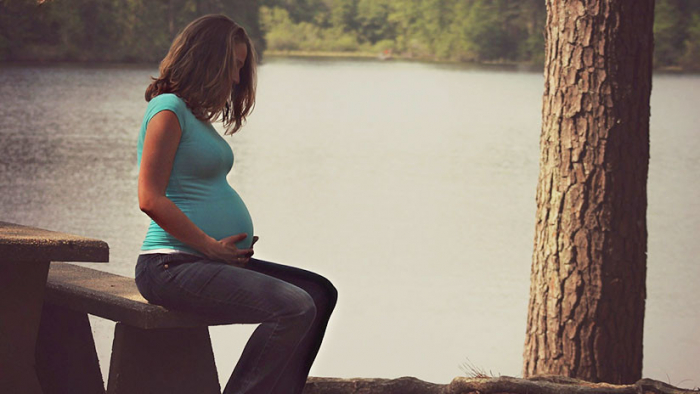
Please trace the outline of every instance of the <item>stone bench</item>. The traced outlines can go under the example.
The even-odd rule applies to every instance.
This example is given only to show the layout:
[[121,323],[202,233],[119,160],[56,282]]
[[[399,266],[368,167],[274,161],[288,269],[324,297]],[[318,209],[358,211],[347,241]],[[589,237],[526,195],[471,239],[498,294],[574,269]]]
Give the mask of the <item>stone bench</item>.
[[133,279],[67,263],[51,263],[45,291],[44,304],[37,343],[36,358],[37,374],[44,394],[59,393],[86,394],[105,393],[104,385],[98,362],[88,314],[116,321],[107,388],[107,394],[177,393],[221,393],[208,330],[209,325],[231,324],[229,322],[172,311],[148,303],[139,293]]

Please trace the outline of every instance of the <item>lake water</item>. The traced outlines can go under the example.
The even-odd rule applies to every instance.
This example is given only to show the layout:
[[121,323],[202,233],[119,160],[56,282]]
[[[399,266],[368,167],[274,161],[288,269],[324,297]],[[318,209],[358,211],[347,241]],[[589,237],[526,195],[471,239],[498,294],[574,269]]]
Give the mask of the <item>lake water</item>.
[[[310,269],[330,278],[339,290],[340,300],[312,374],[316,376],[393,378],[408,375],[443,384],[462,374],[465,363],[495,374],[519,376],[521,372],[534,228],[543,81],[541,72],[379,61],[270,59],[260,68],[257,106],[245,127],[229,140],[237,159],[228,180],[247,202],[259,236],[256,257]],[[132,277],[137,253],[150,220],[138,209],[136,194],[136,139],[146,105],[142,94],[157,66],[4,66],[0,68],[0,220],[98,238],[109,242],[111,263],[85,265]],[[648,220],[648,292],[644,340],[644,376],[691,388],[700,385],[700,241],[700,190],[698,174],[700,163],[700,75],[656,75],[653,82]],[[225,326],[211,329],[220,379],[225,383],[253,326]],[[114,323],[91,317],[103,373],[106,378]]]

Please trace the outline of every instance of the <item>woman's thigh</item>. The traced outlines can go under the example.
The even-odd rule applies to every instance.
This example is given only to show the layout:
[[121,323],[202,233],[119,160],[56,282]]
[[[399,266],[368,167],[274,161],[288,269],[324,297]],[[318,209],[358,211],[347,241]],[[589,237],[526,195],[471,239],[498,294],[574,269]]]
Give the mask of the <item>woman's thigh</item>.
[[169,308],[216,316],[232,323],[258,323],[274,319],[280,316],[306,312],[314,303],[309,294],[297,286],[269,275],[249,269],[234,266],[193,256],[183,256],[157,255],[148,259],[136,280],[141,282],[139,288],[144,287],[144,296],[150,292],[155,302]]
[[316,303],[318,307],[321,302],[327,308],[333,308],[337,301],[337,291],[333,284],[326,278],[316,273],[307,270],[267,261],[260,260],[252,258],[245,268],[289,283],[302,289],[311,295]]

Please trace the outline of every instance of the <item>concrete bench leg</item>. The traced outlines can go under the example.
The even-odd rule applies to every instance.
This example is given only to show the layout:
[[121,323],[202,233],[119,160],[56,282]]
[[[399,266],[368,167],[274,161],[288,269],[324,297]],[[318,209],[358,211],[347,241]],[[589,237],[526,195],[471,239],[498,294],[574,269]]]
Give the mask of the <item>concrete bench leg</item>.
[[64,393],[79,394],[104,394],[105,390],[90,324],[87,314],[78,312],[58,306],[48,304],[44,304],[40,323],[36,354],[36,371],[44,394],[60,394]]
[[21,261],[10,261],[6,260],[9,256],[2,255],[0,259],[0,393],[41,394],[41,389],[35,370],[35,354],[46,280],[49,268],[49,262]]
[[194,393],[209,394],[221,394],[208,328],[204,327],[194,328],[142,329],[118,323],[116,323],[107,391],[108,394],[190,394]]

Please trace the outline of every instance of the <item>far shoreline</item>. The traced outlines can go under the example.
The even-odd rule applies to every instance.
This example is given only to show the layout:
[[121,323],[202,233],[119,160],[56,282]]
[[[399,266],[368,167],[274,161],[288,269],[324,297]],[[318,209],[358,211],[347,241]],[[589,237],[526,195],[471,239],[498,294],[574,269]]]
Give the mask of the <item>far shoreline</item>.
[[380,53],[373,52],[353,51],[309,51],[295,50],[291,51],[266,50],[263,56],[263,62],[265,58],[303,58],[344,59],[373,60],[390,62],[394,61],[432,64],[459,65],[469,67],[477,67],[482,66],[486,67],[495,66],[511,67],[520,69],[543,70],[543,66],[530,62],[521,62],[500,60],[498,61],[464,61],[444,59],[437,59],[429,57],[411,56],[397,54],[393,54],[386,58],[382,58]]
[[[377,53],[357,51],[302,51],[298,50],[290,51],[266,50],[261,57],[261,65],[265,65],[265,60],[269,58],[276,59],[299,59],[354,60],[388,62],[405,62],[462,67],[466,69],[479,68],[491,68],[514,71],[539,72],[544,72],[544,65],[525,61],[521,62],[500,60],[494,61],[465,61],[395,55],[384,59]],[[0,60],[0,68],[29,66],[30,67],[48,67],[53,66],[72,67],[111,68],[115,67],[124,68],[148,68],[153,67],[158,68],[160,62],[138,61],[127,61],[119,62],[94,60],[62,59],[13,59],[9,60]],[[654,74],[693,75],[700,75],[700,69],[685,69],[679,66],[665,66],[654,68]]]
[[[511,68],[516,70],[539,71],[544,71],[544,65],[535,63],[528,61],[509,61],[505,60],[485,61],[465,61],[442,59],[437,59],[426,57],[414,57],[398,55],[394,55],[388,59],[381,59],[379,53],[363,52],[321,51],[302,51],[298,50],[290,51],[266,50],[263,56],[263,63],[265,58],[269,57],[273,58],[344,59],[390,61],[412,62],[430,64],[449,65],[464,66],[465,68],[480,67],[496,67]],[[679,66],[665,66],[653,68],[654,73],[671,74],[700,74],[700,69],[685,69]]]

